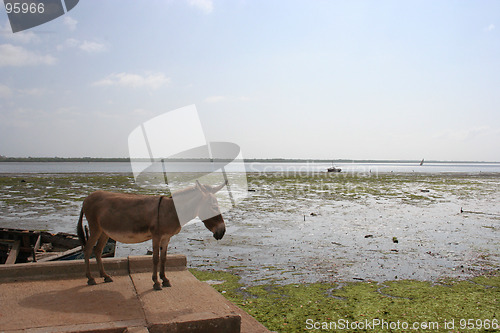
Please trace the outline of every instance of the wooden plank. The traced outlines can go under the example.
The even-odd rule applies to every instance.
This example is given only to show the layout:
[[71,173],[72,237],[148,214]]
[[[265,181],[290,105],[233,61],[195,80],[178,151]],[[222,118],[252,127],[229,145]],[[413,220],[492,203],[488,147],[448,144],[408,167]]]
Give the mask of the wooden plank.
[[[54,255],[52,256],[48,256],[40,259],[36,262],[40,262],[51,261],[56,260],[65,256],[73,254],[78,252],[81,251],[81,247],[80,246],[63,252],[54,252]],[[46,253],[49,254],[50,252]]]
[[38,251],[40,247],[41,243],[41,239],[42,237],[43,236],[39,235],[33,249],[35,250],[33,251]]
[[6,260],[5,264],[15,264],[19,252],[20,246],[20,241],[16,241],[11,248],[8,258]]
[[42,235],[40,234],[39,234],[36,242],[32,250],[33,262],[37,262],[36,253],[39,249],[40,248]]

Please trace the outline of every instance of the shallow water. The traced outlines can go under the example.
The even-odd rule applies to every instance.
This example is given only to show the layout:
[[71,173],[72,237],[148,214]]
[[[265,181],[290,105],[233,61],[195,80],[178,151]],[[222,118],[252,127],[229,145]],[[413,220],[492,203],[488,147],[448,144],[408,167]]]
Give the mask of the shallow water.
[[[227,270],[240,275],[245,283],[285,283],[327,281],[415,279],[433,280],[445,277],[468,277],[500,266],[500,174],[388,174],[266,173],[248,175],[249,196],[234,209],[224,214],[227,230],[223,239],[217,242],[200,222],[187,224],[180,233],[172,238],[169,249],[170,253],[185,253],[190,266],[204,269]],[[98,189],[126,192],[160,194],[163,189],[149,190],[137,187],[131,175],[103,173],[77,174],[0,175],[0,226],[6,227],[70,232],[74,234],[82,200],[91,192]],[[117,255],[142,254],[152,247],[149,241],[138,245],[118,244]]]
[[[341,168],[343,173],[369,174],[388,173],[500,173],[500,163],[483,163],[475,162],[463,163],[439,162],[425,163],[421,167],[418,163],[398,162],[381,162],[363,163],[357,162],[347,163],[335,163],[336,167]],[[0,162],[0,174],[47,173],[125,173],[130,174],[132,170],[130,162]],[[227,172],[240,172],[244,170],[251,173],[285,172],[299,174],[324,173],[333,164],[317,162],[278,162],[274,163],[266,162],[235,162],[227,166]],[[177,172],[183,172],[190,169],[195,164],[197,168],[211,170],[212,163],[195,163],[180,162],[168,164]],[[163,172],[163,167],[161,163],[133,162],[139,165],[140,170],[151,166],[151,172]]]

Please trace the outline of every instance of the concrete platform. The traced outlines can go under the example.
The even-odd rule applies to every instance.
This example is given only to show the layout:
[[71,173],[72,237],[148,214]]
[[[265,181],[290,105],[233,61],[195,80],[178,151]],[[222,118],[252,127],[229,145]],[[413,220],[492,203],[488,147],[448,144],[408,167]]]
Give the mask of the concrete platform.
[[151,272],[152,260],[151,256],[144,256],[124,258],[112,258],[104,260],[107,271],[113,276],[114,283],[103,283],[101,278],[96,278],[98,285],[88,287],[84,273],[84,264],[82,260],[33,264],[0,265],[0,332],[133,332],[138,333],[155,332],[269,332],[266,328],[245,312],[227,300],[208,284],[198,281],[186,268],[186,258],[180,255],[168,256],[167,274],[172,286],[156,292],[152,287]]

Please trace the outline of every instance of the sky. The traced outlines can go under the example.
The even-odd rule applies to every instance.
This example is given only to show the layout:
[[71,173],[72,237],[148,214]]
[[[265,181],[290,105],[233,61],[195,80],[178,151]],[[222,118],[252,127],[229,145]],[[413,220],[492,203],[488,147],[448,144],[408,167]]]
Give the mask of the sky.
[[19,157],[129,157],[128,136],[138,126],[159,115],[190,105],[196,106],[207,141],[225,141],[239,144],[244,158],[357,159],[379,159],[500,161],[500,1],[330,1],[156,0],[144,1],[122,0],[81,0],[75,8],[55,20],[23,32],[12,33],[5,9],[0,7],[0,155]]

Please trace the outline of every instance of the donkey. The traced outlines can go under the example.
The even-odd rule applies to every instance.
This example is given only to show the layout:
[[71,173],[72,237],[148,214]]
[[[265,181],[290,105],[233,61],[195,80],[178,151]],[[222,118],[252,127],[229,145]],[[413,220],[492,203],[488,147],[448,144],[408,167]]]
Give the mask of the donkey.
[[[165,268],[167,249],[170,238],[180,232],[181,226],[196,217],[200,218],[206,227],[213,233],[213,237],[218,240],[222,239],[225,232],[225,224],[219,209],[215,193],[224,187],[226,183],[215,187],[202,185],[197,180],[195,185],[175,192],[170,196],[155,196],[95,191],[84,200],[77,226],[77,231],[84,253],[88,285],[96,285],[95,279],[91,276],[89,260],[95,245],[95,257],[100,273],[105,282],[112,282],[112,278],[105,272],[101,259],[102,251],[109,238],[124,243],[139,243],[152,239],[153,251],[153,272],[152,279],[154,283],[153,287],[156,291],[171,285],[165,274]],[[85,215],[89,226],[90,234],[86,237],[82,225],[83,215]],[[161,253],[160,277],[162,281],[162,286],[158,281],[158,265]]]

